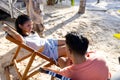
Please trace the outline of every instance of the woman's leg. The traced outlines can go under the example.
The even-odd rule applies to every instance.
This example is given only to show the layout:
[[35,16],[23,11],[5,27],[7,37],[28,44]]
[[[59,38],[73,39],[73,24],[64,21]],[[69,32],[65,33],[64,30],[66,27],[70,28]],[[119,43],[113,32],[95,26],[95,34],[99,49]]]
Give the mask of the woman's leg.
[[65,45],[65,40],[58,40],[58,46],[60,46]]
[[58,50],[58,63],[61,68],[63,68],[69,65],[70,65],[70,60],[67,56],[67,53],[66,46],[62,46],[61,48],[59,45]]
[[66,58],[67,54],[66,47],[64,46],[58,46],[58,58],[61,57],[65,56]]

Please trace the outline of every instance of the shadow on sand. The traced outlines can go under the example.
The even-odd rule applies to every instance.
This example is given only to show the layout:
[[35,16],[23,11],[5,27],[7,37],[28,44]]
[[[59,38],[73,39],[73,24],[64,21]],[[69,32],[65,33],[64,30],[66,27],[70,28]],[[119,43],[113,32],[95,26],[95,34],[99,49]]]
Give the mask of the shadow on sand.
[[58,24],[52,28],[49,29],[45,31],[45,35],[47,36],[50,35],[58,29],[63,27],[73,21],[81,16],[82,15],[77,13],[70,18],[66,20],[65,21]]

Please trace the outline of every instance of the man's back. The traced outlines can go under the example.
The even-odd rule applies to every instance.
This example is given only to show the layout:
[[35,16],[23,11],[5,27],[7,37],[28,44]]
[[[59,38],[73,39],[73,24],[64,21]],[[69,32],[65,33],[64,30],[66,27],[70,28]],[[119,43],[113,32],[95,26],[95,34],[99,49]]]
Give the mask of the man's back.
[[93,58],[93,55],[91,59],[90,53],[88,59],[88,60],[82,63],[83,64],[78,64],[72,65],[63,69],[60,73],[61,74],[66,76],[67,77],[71,78],[73,80],[107,80],[108,78],[109,72],[108,67],[107,67],[105,62],[102,58],[98,58],[94,56]]

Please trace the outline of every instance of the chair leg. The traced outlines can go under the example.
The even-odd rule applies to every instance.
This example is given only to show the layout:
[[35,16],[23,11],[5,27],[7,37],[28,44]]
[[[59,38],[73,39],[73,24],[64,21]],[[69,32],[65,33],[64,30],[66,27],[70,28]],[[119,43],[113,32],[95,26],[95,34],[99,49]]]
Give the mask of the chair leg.
[[11,62],[10,65],[13,65],[14,59],[16,59],[16,57],[17,57],[19,52],[21,48],[19,45],[14,56],[13,57]]

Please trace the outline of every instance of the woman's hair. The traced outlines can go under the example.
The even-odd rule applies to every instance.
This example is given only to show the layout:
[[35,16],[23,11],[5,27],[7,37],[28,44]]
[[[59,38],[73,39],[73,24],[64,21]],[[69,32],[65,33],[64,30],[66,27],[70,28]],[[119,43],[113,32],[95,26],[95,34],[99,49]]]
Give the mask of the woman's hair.
[[82,36],[81,34],[79,37],[79,34],[75,32],[70,32],[72,33],[68,33],[65,37],[66,39],[66,43],[69,49],[70,50],[74,52],[76,54],[82,55],[82,56],[86,54],[88,47],[89,42],[87,38]]
[[16,20],[15,23],[15,27],[18,33],[22,35],[22,36],[26,36],[27,35],[23,34],[22,29],[18,26],[20,25],[24,25],[26,22],[31,20],[29,16],[27,15],[19,15]]

